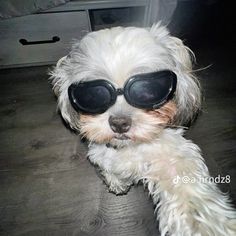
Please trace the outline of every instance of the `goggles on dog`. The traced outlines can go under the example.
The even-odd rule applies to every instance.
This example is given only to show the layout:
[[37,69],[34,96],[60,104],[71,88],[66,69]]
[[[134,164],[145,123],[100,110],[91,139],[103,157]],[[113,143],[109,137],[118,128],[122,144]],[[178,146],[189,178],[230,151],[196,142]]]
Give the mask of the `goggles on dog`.
[[128,103],[133,106],[138,108],[145,109],[156,109],[160,107],[170,99],[172,98],[174,93],[176,89],[177,79],[176,75],[174,72],[167,70],[155,72],[135,75],[128,79],[125,84],[123,88],[115,88],[113,84],[106,80],[96,80],[84,82],[75,83],[71,85],[68,89],[68,93],[71,104],[75,110],[82,113],[91,114],[100,114],[104,112],[116,102],[117,96],[123,95]]

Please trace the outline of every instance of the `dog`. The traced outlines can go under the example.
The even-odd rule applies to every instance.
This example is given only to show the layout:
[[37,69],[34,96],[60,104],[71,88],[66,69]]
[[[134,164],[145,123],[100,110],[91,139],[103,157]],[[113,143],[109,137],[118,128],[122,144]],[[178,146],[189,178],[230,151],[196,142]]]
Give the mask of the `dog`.
[[180,39],[171,36],[167,28],[158,23],[149,28],[125,27],[116,27],[89,33],[73,45],[69,54],[58,61],[56,66],[51,72],[50,80],[58,100],[58,107],[63,118],[71,128],[78,132],[89,141],[88,158],[90,162],[99,167],[104,180],[110,191],[118,195],[127,193],[132,185],[142,182],[148,190],[154,202],[161,235],[182,236],[231,236],[236,235],[236,212],[230,204],[228,196],[220,191],[214,182],[207,181],[210,177],[199,147],[191,141],[184,138],[183,125],[193,121],[201,107],[201,91],[199,83],[192,69],[193,53]]

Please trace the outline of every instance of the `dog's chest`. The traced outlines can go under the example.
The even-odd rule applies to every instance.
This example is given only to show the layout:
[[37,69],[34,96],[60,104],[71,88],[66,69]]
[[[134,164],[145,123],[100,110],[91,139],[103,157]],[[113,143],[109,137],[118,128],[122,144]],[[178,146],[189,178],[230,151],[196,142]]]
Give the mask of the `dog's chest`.
[[148,171],[150,165],[150,161],[148,160],[147,156],[149,156],[148,152],[140,148],[126,148],[118,150],[112,148],[108,148],[104,145],[92,145],[89,149],[88,156],[89,160],[94,164],[99,166],[102,169],[112,173],[121,174],[134,175],[139,176],[141,172],[142,174]]

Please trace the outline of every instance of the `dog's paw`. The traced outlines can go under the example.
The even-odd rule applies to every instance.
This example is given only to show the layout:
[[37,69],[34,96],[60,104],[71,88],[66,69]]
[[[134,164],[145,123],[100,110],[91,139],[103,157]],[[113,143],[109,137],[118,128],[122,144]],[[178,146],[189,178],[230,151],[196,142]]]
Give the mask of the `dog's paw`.
[[121,179],[120,179],[115,175],[110,173],[104,172],[102,172],[103,178],[104,176],[104,181],[108,187],[110,193],[111,192],[115,194],[118,195],[126,194],[129,190],[132,184],[132,182]]
[[129,185],[125,185],[119,184],[119,185],[112,183],[109,185],[109,192],[113,193],[117,195],[121,195],[126,194],[129,190],[131,186]]

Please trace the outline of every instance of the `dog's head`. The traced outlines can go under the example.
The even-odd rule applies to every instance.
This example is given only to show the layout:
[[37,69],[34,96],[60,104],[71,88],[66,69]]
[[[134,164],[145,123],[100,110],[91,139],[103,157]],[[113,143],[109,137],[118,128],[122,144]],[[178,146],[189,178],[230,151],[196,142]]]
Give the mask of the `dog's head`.
[[98,143],[109,143],[116,146],[121,146],[132,143],[148,142],[158,135],[165,126],[180,125],[192,119],[200,107],[200,92],[198,83],[192,73],[191,52],[180,39],[170,36],[166,28],[157,24],[149,29],[131,27],[125,28],[119,27],[97,31],[88,34],[80,41],[74,44],[69,55],[59,60],[56,67],[51,74],[54,92],[58,97],[58,106],[64,119],[72,128],[77,130],[90,141]]

